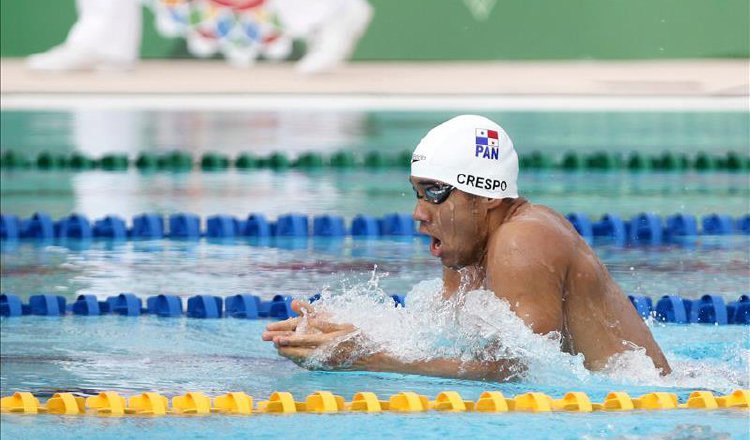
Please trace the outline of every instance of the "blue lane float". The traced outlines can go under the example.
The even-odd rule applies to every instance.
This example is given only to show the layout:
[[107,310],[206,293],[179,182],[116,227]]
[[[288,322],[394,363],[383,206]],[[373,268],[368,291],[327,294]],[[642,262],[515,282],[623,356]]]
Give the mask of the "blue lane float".
[[240,230],[240,222],[232,216],[226,215],[215,215],[207,218],[206,232],[205,235],[210,238],[233,238],[237,236]]
[[95,295],[87,294],[83,295],[79,295],[74,303],[70,306],[69,310],[75,315],[90,316],[97,316],[103,314],[99,303]]
[[[166,229],[164,217],[158,214],[139,214],[132,219],[132,227],[128,230],[124,219],[114,215],[92,222],[83,215],[74,214],[55,222],[46,213],[37,213],[26,220],[12,215],[0,215],[0,239],[4,241],[22,239],[50,240],[57,239],[85,239],[96,238],[120,240],[125,238],[140,239],[178,239],[197,240],[202,237],[215,238],[253,237],[258,238],[283,237],[299,238],[316,237],[339,237],[348,236],[370,238],[417,235],[416,224],[409,213],[391,213],[380,218],[360,214],[354,217],[349,228],[341,215],[319,215],[311,220],[303,214],[287,214],[278,217],[276,222],[269,221],[264,215],[257,213],[250,214],[245,221],[229,215],[214,215],[207,218],[205,231],[201,227],[201,218],[195,214],[187,213],[174,214],[169,217]],[[712,214],[703,217],[699,223],[694,215],[677,214],[664,218],[651,213],[641,213],[626,221],[612,213],[605,214],[600,220],[594,221],[584,213],[571,213],[566,216],[578,233],[588,241],[602,240],[619,245],[660,245],[702,235],[722,235],[741,234],[750,235],[750,214],[735,219],[728,215]]]
[[703,233],[706,235],[729,235],[734,233],[734,222],[732,218],[727,215],[712,214],[704,217],[702,220]]
[[21,221],[21,238],[30,238],[40,240],[50,240],[54,239],[55,232],[54,223],[49,215],[42,213],[35,213],[29,219]]
[[43,294],[41,295],[34,295],[29,298],[28,309],[28,314],[42,316],[61,316],[66,314],[66,301],[63,296],[49,295]]
[[163,217],[157,214],[145,214],[136,215],[133,219],[133,226],[131,230],[130,237],[138,239],[160,239],[164,237],[164,230],[165,230]]
[[182,300],[178,296],[160,294],[161,295],[154,296],[147,298],[147,308],[146,313],[162,317],[175,317],[182,316],[183,312]]
[[275,235],[281,237],[307,237],[309,234],[308,220],[307,216],[299,214],[289,214],[280,216],[277,220],[275,230]]
[[18,296],[14,295],[0,294],[0,316],[15,317],[23,315],[23,308],[21,300]]
[[187,306],[187,316],[193,318],[207,319],[220,318],[222,317],[222,309],[223,301],[221,297],[209,295],[196,295],[188,299]]
[[121,217],[111,215],[104,218],[105,219],[96,220],[92,229],[93,236],[97,238],[103,238],[115,240],[126,240],[128,237],[128,230],[125,222]]
[[0,215],[0,239],[5,240],[18,240],[21,236],[21,221],[17,216],[13,215]]
[[736,229],[739,233],[746,234],[750,234],[750,214],[740,217],[736,220]]
[[359,214],[352,219],[351,235],[357,237],[365,237],[374,238],[380,236],[380,225],[378,219],[373,216],[363,215]]
[[256,213],[249,215],[242,229],[242,235],[248,237],[267,238],[272,236],[274,232],[273,225],[268,221],[264,215]]
[[396,307],[405,307],[406,304],[405,299],[405,295],[391,295],[391,297],[394,301]]
[[591,221],[587,215],[582,213],[571,213],[566,216],[567,220],[571,223],[580,236],[589,243],[593,242],[594,234],[594,229],[593,225]]
[[169,216],[169,237],[175,239],[198,240],[201,236],[200,217],[194,214],[186,213],[180,213]]
[[661,297],[657,303],[655,311],[655,317],[658,321],[674,323],[685,324],[689,322],[689,319],[684,301],[687,301],[676,295],[666,295]]
[[667,217],[666,224],[667,235],[671,238],[696,236],[699,235],[697,221],[694,215],[676,214],[671,216]]
[[727,308],[722,297],[718,295],[703,295],[700,299],[692,301],[690,309],[690,323],[704,323],[724,325],[729,323]]
[[261,308],[261,302],[259,297],[247,294],[239,294],[225,298],[225,312],[227,316],[242,319],[258,319],[260,316],[259,312]]
[[628,297],[631,303],[634,307],[640,316],[644,318],[648,318],[652,314],[653,308],[653,303],[651,297],[629,295]]
[[55,236],[62,239],[73,239],[90,240],[93,236],[91,225],[87,217],[77,214],[71,214],[71,215],[56,222],[55,223]]
[[[94,295],[80,295],[70,307],[66,308],[65,298],[58,295],[32,295],[28,304],[23,304],[18,296],[10,294],[0,294],[0,317],[16,317],[24,315],[61,316],[69,313],[74,315],[93,316],[112,314],[131,316],[151,315],[164,318],[185,316],[191,318],[206,319],[228,317],[243,319],[258,319],[262,318],[281,319],[297,316],[291,306],[293,300],[291,296],[276,295],[264,302],[258,295],[240,294],[225,297],[206,295],[191,296],[187,301],[187,309],[184,313],[182,298],[175,295],[157,295],[146,298],[147,307],[143,310],[141,298],[131,293],[124,293],[99,302]],[[651,297],[639,295],[630,295],[629,300],[640,316],[662,322],[680,324],[750,325],[750,295],[741,295],[737,300],[726,304],[720,295],[704,295],[700,298],[693,300],[674,295],[663,295],[655,304]],[[395,307],[406,307],[406,295],[389,295]],[[320,294],[315,294],[307,300],[312,303],[320,299]]]
[[742,324],[746,325],[750,324],[750,296],[746,295],[742,295],[737,301],[730,302],[727,306],[727,314],[731,324]]
[[325,237],[342,237],[348,235],[343,216],[325,215],[322,216],[316,216],[313,221],[313,235]]
[[601,219],[601,220],[592,224],[592,232],[594,237],[599,238],[603,238],[617,245],[621,246],[626,244],[628,239],[628,231],[626,223],[618,216],[614,214],[605,214]]
[[415,235],[415,223],[410,214],[396,213],[384,215],[381,221],[381,235],[386,236],[411,236]]
[[286,318],[297,316],[296,314],[292,309],[291,304],[293,299],[289,296],[275,295],[269,302],[261,302],[259,308],[259,316],[265,318],[288,319]]
[[141,315],[142,307],[142,302],[141,298],[136,296],[132,293],[121,293],[119,295],[107,298],[106,302],[108,311],[109,313],[116,314],[123,316],[137,316]]
[[663,242],[663,230],[662,221],[660,217],[654,214],[648,213],[641,213],[630,220],[630,233],[629,238],[631,243],[647,244],[652,245],[661,245]]

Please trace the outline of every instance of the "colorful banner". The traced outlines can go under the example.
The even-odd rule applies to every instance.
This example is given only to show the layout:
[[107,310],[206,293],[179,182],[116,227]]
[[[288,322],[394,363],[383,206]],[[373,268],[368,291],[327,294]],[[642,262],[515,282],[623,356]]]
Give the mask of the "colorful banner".
[[283,34],[278,18],[271,11],[266,0],[146,0],[146,4],[150,6],[154,13],[158,32],[165,37],[182,37],[186,39],[189,51],[195,56],[203,58],[221,53],[230,64],[240,67],[249,67],[259,57],[278,59],[287,57],[291,51],[291,39]]

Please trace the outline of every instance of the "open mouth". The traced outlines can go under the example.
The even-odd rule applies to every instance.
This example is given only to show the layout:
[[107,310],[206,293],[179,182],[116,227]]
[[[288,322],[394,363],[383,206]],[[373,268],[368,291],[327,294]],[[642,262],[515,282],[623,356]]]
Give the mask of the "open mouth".
[[433,256],[438,257],[440,256],[442,243],[441,240],[433,236],[431,237],[430,246],[430,251]]

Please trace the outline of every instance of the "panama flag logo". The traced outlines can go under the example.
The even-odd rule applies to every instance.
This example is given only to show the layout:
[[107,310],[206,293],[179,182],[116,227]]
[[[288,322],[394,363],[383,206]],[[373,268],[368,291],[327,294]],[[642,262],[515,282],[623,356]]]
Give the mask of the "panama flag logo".
[[475,150],[475,157],[480,157],[485,159],[498,160],[499,158],[499,137],[497,131],[485,129],[476,129],[475,134],[476,149]]

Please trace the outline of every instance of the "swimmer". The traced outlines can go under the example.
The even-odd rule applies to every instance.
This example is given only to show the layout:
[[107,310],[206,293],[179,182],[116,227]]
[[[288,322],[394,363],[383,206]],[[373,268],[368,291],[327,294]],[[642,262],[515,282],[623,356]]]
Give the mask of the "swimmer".
[[[543,335],[554,331],[561,335],[561,349],[571,354],[583,354],[585,366],[591,370],[602,370],[613,355],[641,347],[664,376],[672,370],[650,331],[596,254],[563,216],[551,209],[519,197],[517,188],[518,158],[510,138],[499,125],[481,116],[461,115],[435,127],[421,140],[412,157],[410,181],[418,198],[412,217],[420,223],[419,232],[430,237],[430,252],[443,264],[444,298],[448,299],[459,291],[490,290],[499,298],[507,301],[514,312],[536,333]],[[356,331],[354,325],[329,323],[324,316],[317,316],[310,305],[297,302],[293,305],[297,311],[307,313],[306,332],[295,332],[302,317],[269,324],[263,335],[264,340],[273,341],[280,354],[304,366],[317,349],[335,345],[329,367],[369,371],[379,371],[484,380],[509,380],[519,369],[511,359],[498,362],[467,362],[456,359],[436,359],[417,362],[402,361],[382,352],[361,357],[350,363],[336,364],[351,350],[356,350],[357,338],[346,337]]]

